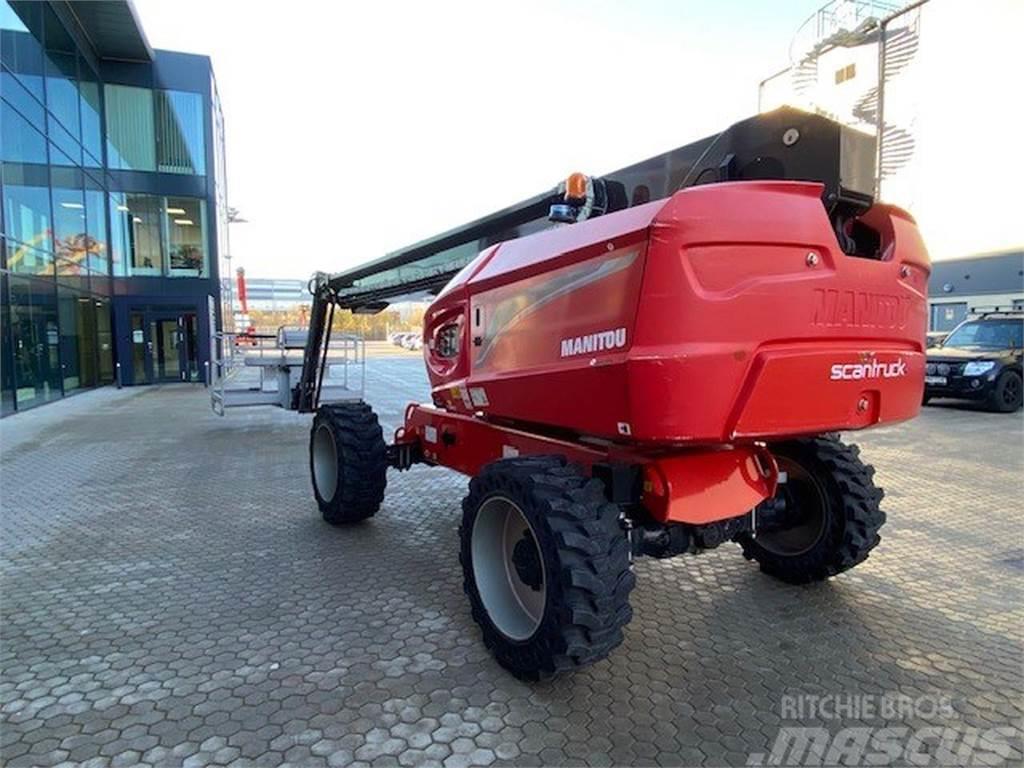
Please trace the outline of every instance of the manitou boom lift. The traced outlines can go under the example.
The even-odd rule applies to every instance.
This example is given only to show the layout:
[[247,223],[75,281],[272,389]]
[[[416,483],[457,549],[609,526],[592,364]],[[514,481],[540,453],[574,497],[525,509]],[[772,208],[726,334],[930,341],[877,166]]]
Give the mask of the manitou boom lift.
[[[462,507],[460,559],[474,618],[499,662],[518,676],[535,679],[597,661],[619,644],[629,619],[634,557],[692,554],[732,540],[766,572],[792,583],[825,579],[861,563],[878,542],[884,518],[872,469],[836,434],[912,418],[922,401],[929,260],[911,216],[874,200],[874,139],[820,117],[785,108],[737,123],[722,133],[600,178],[574,174],[554,190],[342,274],[316,276],[308,340],[293,402],[300,411],[316,412],[309,442],[314,494],[325,519],[334,524],[361,522],[379,511],[389,467],[403,471],[416,463],[449,467],[473,477]],[[324,357],[335,309],[378,312],[395,298],[423,291],[437,295],[425,315],[423,353],[432,390],[430,404],[410,404],[390,445],[368,404],[319,405]]]

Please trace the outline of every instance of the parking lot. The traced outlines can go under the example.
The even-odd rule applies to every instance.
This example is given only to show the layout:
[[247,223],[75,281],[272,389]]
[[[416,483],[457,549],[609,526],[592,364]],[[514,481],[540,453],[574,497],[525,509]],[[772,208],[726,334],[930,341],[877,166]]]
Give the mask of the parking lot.
[[[489,658],[462,593],[456,530],[466,478],[425,466],[390,475],[385,506],[369,524],[333,529],[320,521],[307,476],[307,417],[268,408],[212,415],[205,390],[184,385],[89,393],[1,423],[3,511],[0,562],[3,620],[0,649],[1,761],[7,765],[43,765],[100,758],[113,764],[410,765],[739,765],[769,761],[782,728],[819,726],[833,736],[846,727],[936,727],[958,736],[1008,727],[1000,760],[1020,762],[1024,545],[1021,535],[1022,418],[939,405],[926,408],[916,421],[856,437],[886,492],[883,541],[864,565],[825,584],[794,588],[768,579],[729,545],[696,557],[638,562],[633,621],[611,659],[569,677],[538,685],[518,683]],[[405,403],[428,394],[420,357],[411,355],[370,359],[366,393],[389,433],[400,422]],[[789,702],[846,696],[861,702],[902,696],[917,703],[881,719],[856,711],[794,711]],[[918,753],[941,764],[943,757],[929,741]],[[941,715],[920,704],[941,700],[950,705]]]

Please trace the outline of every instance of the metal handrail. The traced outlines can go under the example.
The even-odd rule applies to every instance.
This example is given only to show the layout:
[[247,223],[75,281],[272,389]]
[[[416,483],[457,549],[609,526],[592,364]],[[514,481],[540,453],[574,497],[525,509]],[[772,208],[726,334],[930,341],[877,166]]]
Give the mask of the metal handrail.
[[845,32],[852,32],[867,21],[880,21],[899,9],[900,2],[892,0],[829,0],[807,18],[794,35],[791,41],[789,51],[790,61],[795,64],[804,59],[812,52],[838,35]]
[[[278,334],[253,334],[226,332],[221,331],[214,334],[216,341],[214,359],[211,363],[211,409],[221,417],[228,406],[256,403],[238,402],[243,393],[273,393],[281,387],[281,380],[275,377],[275,389],[269,389],[266,370],[276,368],[275,362],[285,365],[290,353],[296,353],[278,344]],[[335,334],[324,351],[318,375],[320,379],[326,378],[325,385],[335,387],[339,385],[346,391],[362,393],[365,388],[365,341],[361,336],[354,334]],[[238,378],[242,369],[255,372],[256,379],[250,386],[231,388],[231,381]],[[281,396],[275,404],[291,409],[290,399]],[[349,372],[354,365],[359,367],[358,391],[354,389],[356,374]],[[340,383],[328,370],[341,366]],[[248,363],[244,361],[254,358],[267,361],[266,365]],[[234,393],[236,402],[232,403],[230,393]]]

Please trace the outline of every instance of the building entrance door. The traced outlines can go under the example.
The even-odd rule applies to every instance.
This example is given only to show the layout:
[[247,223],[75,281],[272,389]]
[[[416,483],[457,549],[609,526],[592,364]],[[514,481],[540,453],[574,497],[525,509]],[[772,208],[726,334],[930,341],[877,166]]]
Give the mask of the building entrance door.
[[156,381],[199,381],[199,374],[197,352],[197,325],[195,313],[176,313],[172,316],[158,316],[153,319],[151,331],[154,347],[154,372]]
[[152,343],[148,336],[144,312],[132,311],[131,316],[132,384],[151,384],[153,380],[152,351]]
[[176,381],[181,379],[180,348],[181,342],[178,317],[154,319],[151,324],[151,336],[153,341],[155,381]]
[[181,381],[199,381],[197,351],[197,325],[195,313],[144,311],[131,311],[131,319],[133,384],[142,384]]

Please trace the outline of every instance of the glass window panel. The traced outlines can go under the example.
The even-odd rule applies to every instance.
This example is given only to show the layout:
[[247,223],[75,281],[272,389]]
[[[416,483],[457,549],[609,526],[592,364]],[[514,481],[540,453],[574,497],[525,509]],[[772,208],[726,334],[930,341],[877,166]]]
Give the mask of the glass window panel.
[[3,161],[10,162],[46,164],[47,160],[45,139],[41,133],[31,126],[32,125],[5,101],[0,104],[0,157]]
[[36,399],[35,376],[37,349],[34,335],[31,298],[30,281],[18,278],[11,278],[9,291],[10,311],[9,316],[13,366],[12,383],[20,409],[31,407]]
[[5,69],[0,71],[0,95],[37,129],[41,131],[45,130],[44,116],[45,112],[43,105],[17,78]]
[[158,170],[162,172],[205,175],[205,156],[203,106],[202,95],[195,93],[176,91],[159,91],[155,93],[156,105],[158,152]]
[[88,252],[88,241],[82,173],[77,169],[53,167],[52,172],[53,221],[54,251],[57,258],[57,272],[61,275],[86,275]]
[[114,276],[137,275],[162,275],[161,208],[161,199],[155,196],[123,193],[112,194],[110,202],[112,259]]
[[150,171],[156,171],[156,159],[153,102],[153,93],[147,89],[116,85],[106,85],[104,91],[107,133],[108,167],[116,169]]
[[162,251],[163,242],[160,223],[161,213],[161,201],[159,197],[146,195],[127,195],[133,231],[133,243],[132,260],[129,264],[129,273],[139,275],[161,275],[163,262]]
[[168,235],[170,264],[170,275],[197,277],[206,276],[208,269],[205,237],[206,233],[205,208],[202,200],[194,198],[168,197],[166,203],[165,217]]
[[110,255],[113,277],[127,276],[127,266],[130,256],[130,220],[126,197],[125,193],[114,193],[109,196],[110,234]]
[[97,331],[94,299],[80,292],[59,286],[58,291],[58,303],[61,356],[61,370],[65,395],[74,390],[95,385],[97,376],[96,366],[97,344]]
[[80,294],[76,303],[76,319],[79,342],[79,375],[82,386],[89,387],[97,386],[98,378],[98,333],[95,301],[91,296]]
[[52,281],[15,277],[10,277],[10,318],[14,364],[14,382],[18,409],[23,410],[61,397],[60,345],[55,287]]
[[36,273],[45,272],[53,260],[43,252],[51,250],[50,233],[51,213],[48,176],[46,166],[29,166],[5,163],[3,167],[3,196],[5,233],[10,241],[8,251],[8,268],[14,271]]
[[47,51],[46,102],[51,113],[69,133],[77,139],[80,137],[80,120],[79,113],[80,97],[77,86],[76,67],[76,56],[72,53]]
[[81,79],[79,84],[81,99],[82,144],[85,151],[84,164],[90,167],[99,167],[102,156],[101,105],[100,89],[97,76],[80,57],[80,67]]
[[46,97],[46,104],[50,111],[77,141],[80,137],[79,101],[76,46],[70,36],[49,7],[44,5]]
[[15,75],[18,79],[41,103],[44,99],[43,76],[43,52],[39,42],[42,38],[42,3],[19,3],[17,11],[5,0],[0,0],[0,58],[7,70]]
[[114,379],[113,340],[111,321],[110,304],[109,300],[95,300],[96,313],[98,356],[98,373],[99,383],[103,384],[112,383]]
[[83,166],[87,168],[96,169],[100,168],[102,164],[100,156],[93,156],[89,151],[83,151]]
[[133,311],[130,316],[131,324],[131,348],[132,352],[131,371],[131,383],[135,384],[150,383],[149,371],[152,365],[151,349],[155,346],[147,336],[144,317],[141,312]]
[[161,380],[176,379],[180,378],[181,373],[180,356],[180,338],[178,319],[157,319],[150,323],[151,338],[153,342],[154,363],[156,368],[155,372],[156,378]]
[[81,386],[80,367],[81,347],[76,314],[78,299],[77,293],[67,289],[59,288],[58,297],[59,328],[62,382],[65,395]]
[[99,189],[86,189],[85,193],[86,217],[86,232],[88,236],[87,248],[88,252],[87,262],[89,271],[105,275],[109,274],[110,263],[106,221],[107,221],[105,205],[106,197],[105,192]]
[[82,152],[80,145],[51,115],[48,119],[49,129],[48,133],[51,139],[51,146],[56,148],[57,152],[51,152],[50,161],[51,165],[74,166],[81,166]]
[[[14,393],[15,389],[13,374],[14,362],[12,336],[10,330],[9,316],[8,312],[9,308],[8,277],[6,272],[0,272],[0,317],[2,321],[0,325],[0,415],[6,415],[14,411]],[[4,241],[0,237],[0,247],[4,246]]]
[[12,240],[7,240],[7,249],[8,268],[13,272],[26,274],[53,275],[53,258],[52,254]]

